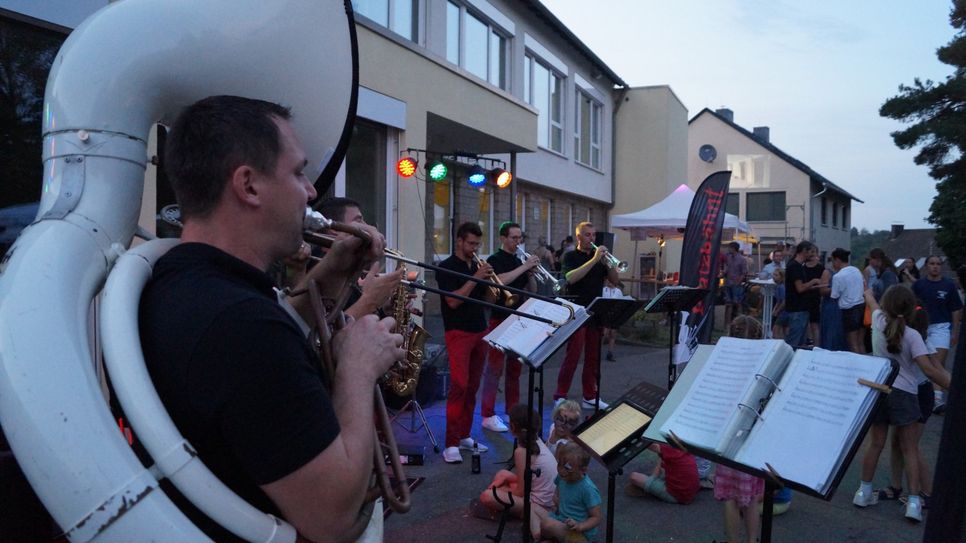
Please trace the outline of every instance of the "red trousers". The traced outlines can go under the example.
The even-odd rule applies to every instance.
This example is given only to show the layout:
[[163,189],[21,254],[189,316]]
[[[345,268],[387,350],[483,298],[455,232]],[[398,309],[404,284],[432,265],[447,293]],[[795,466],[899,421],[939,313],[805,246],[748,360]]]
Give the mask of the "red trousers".
[[470,437],[477,392],[479,388],[487,348],[482,339],[486,332],[468,332],[457,330],[445,331],[444,338],[448,353],[450,374],[450,382],[447,398],[445,447],[458,446],[460,439]]
[[568,396],[574,373],[582,352],[584,356],[584,361],[581,378],[582,386],[582,398],[593,400],[597,394],[597,369],[599,365],[601,328],[595,326],[585,325],[573,334],[567,344],[564,361],[559,372],[554,399],[564,398]]
[[[508,356],[498,349],[489,347],[488,359],[483,377],[483,382],[481,402],[481,415],[485,418],[495,415],[495,406],[499,383],[505,367],[506,371],[505,388],[505,410],[508,414],[513,406],[519,403],[520,391],[519,379],[522,369],[522,363],[516,356]],[[505,319],[500,318],[496,319],[490,318],[487,334]]]

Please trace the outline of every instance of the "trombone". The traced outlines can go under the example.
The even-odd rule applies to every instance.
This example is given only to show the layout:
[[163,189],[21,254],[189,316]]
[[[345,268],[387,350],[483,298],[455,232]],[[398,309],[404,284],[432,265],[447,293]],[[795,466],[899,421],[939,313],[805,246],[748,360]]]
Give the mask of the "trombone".
[[[622,261],[614,255],[608,250],[604,257],[604,263],[608,268],[615,269],[620,273],[626,272],[628,265],[627,261]],[[592,250],[596,251],[597,247],[592,241],[590,244]]]

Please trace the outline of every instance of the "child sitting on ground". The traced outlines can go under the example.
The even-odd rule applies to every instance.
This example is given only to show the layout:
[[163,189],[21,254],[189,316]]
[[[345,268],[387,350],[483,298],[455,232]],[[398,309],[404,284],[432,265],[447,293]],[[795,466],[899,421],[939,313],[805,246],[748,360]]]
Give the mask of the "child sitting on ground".
[[552,412],[552,417],[553,422],[550,429],[550,434],[547,441],[547,445],[552,453],[556,454],[556,451],[559,446],[572,440],[572,431],[579,424],[582,413],[580,404],[573,400],[564,400],[555,406]]
[[534,512],[540,519],[539,531],[533,533],[535,540],[551,540],[563,543],[578,543],[590,541],[596,536],[597,528],[602,520],[601,499],[598,489],[586,474],[590,463],[590,455],[574,442],[569,442],[559,446],[557,454],[557,476],[555,480],[556,488],[554,500],[557,504],[557,510],[552,513],[538,506],[534,506]]
[[687,504],[692,502],[700,489],[698,472],[695,457],[688,453],[664,444],[654,443],[647,448],[659,455],[660,461],[650,475],[639,472],[631,472],[629,494],[640,495],[640,490],[645,494],[650,494],[668,503]]
[[[493,518],[505,509],[505,504],[511,503],[510,512],[515,518],[522,518],[524,508],[523,499],[524,491],[523,476],[527,452],[531,454],[531,470],[532,476],[530,500],[532,504],[548,509],[552,508],[555,489],[554,480],[557,469],[557,462],[552,453],[539,437],[542,433],[542,419],[536,412],[528,409],[526,405],[519,404],[511,408],[509,415],[510,431],[517,441],[513,457],[513,471],[503,470],[498,471],[489,486],[479,495],[480,503],[488,510],[494,513]],[[539,527],[539,518],[531,513],[531,531],[537,531]],[[532,432],[527,432],[528,410],[532,416]]]
[[[716,468],[714,495],[716,500],[724,502],[724,518],[727,541],[736,543],[740,540],[740,524],[743,516],[746,531],[747,541],[753,543],[757,540],[760,515],[758,505],[763,496],[765,487],[764,480],[719,464]],[[757,319],[742,314],[732,321],[729,336],[750,339],[761,339],[763,335],[762,325]]]

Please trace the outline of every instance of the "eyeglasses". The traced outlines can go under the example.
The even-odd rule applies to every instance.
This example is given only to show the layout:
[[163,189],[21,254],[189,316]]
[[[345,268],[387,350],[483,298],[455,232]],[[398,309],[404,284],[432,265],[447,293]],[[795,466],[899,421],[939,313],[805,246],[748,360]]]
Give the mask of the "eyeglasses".
[[517,241],[523,239],[523,236],[508,236],[508,239]]
[[577,425],[580,421],[579,417],[570,418],[557,415],[559,416],[554,417],[554,422],[557,426],[566,427],[573,427]]

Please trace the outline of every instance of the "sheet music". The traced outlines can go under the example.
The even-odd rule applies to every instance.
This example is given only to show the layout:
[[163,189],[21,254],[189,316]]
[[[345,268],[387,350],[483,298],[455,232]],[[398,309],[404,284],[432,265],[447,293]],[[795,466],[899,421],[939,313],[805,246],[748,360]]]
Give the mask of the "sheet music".
[[812,351],[802,350],[797,352],[779,385],[781,391],[775,393],[764,412],[763,421],[756,425],[736,460],[749,466],[762,468],[766,462],[782,477],[824,492],[851,440],[858,432],[864,419],[856,414],[870,411],[878,393],[871,388],[857,383],[859,378],[881,383],[889,371],[889,361],[882,358],[816,349]]
[[722,337],[682,401],[661,429],[661,433],[667,436],[672,431],[685,442],[709,449],[719,451],[723,448],[722,440],[732,432],[733,422],[738,412],[738,403],[744,400],[755,380],[756,376],[780,348],[781,340],[750,340],[726,337]]
[[603,417],[577,435],[583,443],[601,457],[613,449],[626,438],[637,432],[641,432],[644,426],[651,421],[651,417],[625,403],[621,403]]
[[[506,319],[483,339],[498,348],[511,351],[522,356],[528,356],[550,337],[554,334],[556,328],[549,324],[516,315],[511,315]],[[530,297],[518,310],[519,311],[559,323],[565,323],[570,318],[570,312],[566,307]],[[564,302],[576,309],[582,307],[568,302]]]

